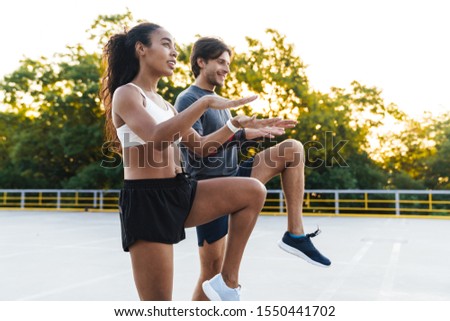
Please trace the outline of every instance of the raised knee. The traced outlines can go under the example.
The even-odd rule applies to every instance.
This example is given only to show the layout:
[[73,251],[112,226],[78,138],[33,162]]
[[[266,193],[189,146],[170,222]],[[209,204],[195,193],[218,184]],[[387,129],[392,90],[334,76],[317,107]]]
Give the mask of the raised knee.
[[287,139],[283,141],[282,144],[285,144],[286,148],[290,149],[292,152],[296,152],[303,153],[304,148],[303,144],[299,141],[294,139]]
[[252,178],[251,178],[253,186],[252,186],[255,199],[256,198],[262,199],[264,201],[266,197],[267,193],[267,190],[264,184],[259,181],[258,179]]
[[291,165],[293,164],[297,165],[300,164],[304,157],[304,148],[302,143],[294,139],[287,139],[280,143],[279,150],[278,148],[279,155],[282,159],[290,164],[289,166],[293,166]]

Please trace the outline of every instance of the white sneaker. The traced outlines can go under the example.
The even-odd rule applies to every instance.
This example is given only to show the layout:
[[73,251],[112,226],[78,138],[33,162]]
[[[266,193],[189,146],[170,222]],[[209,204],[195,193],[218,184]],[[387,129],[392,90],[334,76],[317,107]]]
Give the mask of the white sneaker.
[[219,273],[211,279],[203,282],[202,287],[204,292],[208,298],[212,301],[240,301],[240,293],[241,287],[235,288],[229,288],[225,283],[223,279],[221,274]]

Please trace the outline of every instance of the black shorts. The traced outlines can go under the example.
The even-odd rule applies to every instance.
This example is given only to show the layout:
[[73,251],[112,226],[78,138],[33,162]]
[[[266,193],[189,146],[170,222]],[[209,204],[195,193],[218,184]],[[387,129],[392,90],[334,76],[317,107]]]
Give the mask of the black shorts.
[[[198,243],[199,247],[203,246],[205,241],[210,244],[224,237],[228,232],[228,221],[229,215],[225,215],[215,220],[205,224],[196,227]],[[235,176],[240,177],[250,177],[252,170],[253,166],[254,158],[250,158],[240,164],[237,172]]]
[[189,178],[182,174],[178,174],[175,178],[153,179],[125,180],[123,188],[120,193],[119,204],[122,238],[123,251],[129,251],[129,247],[138,240],[142,240],[168,244],[173,244],[177,243],[185,238],[185,231],[184,227],[185,221],[191,209],[195,196],[197,181]]

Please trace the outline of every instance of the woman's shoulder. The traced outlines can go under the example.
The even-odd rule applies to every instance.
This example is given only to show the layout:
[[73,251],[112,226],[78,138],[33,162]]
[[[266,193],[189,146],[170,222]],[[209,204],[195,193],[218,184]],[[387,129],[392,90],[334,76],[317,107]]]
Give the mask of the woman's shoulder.
[[134,102],[139,105],[142,105],[142,95],[139,91],[138,89],[133,86],[128,84],[123,84],[125,85],[120,86],[114,91],[113,98],[113,108],[116,108],[122,105],[130,105],[129,102]]
[[127,83],[127,84],[122,85],[117,88],[114,93],[115,94],[123,95],[140,93],[139,87],[131,83]]

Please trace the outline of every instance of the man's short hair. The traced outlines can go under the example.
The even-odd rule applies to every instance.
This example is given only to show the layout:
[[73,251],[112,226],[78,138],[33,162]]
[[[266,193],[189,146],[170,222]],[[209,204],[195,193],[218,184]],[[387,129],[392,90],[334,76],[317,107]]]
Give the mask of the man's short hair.
[[201,37],[194,43],[190,57],[191,69],[196,79],[200,73],[200,68],[197,62],[197,58],[202,58],[207,62],[211,59],[216,59],[224,53],[225,51],[229,53],[230,56],[232,56],[232,52],[230,48],[220,39],[211,37]]

